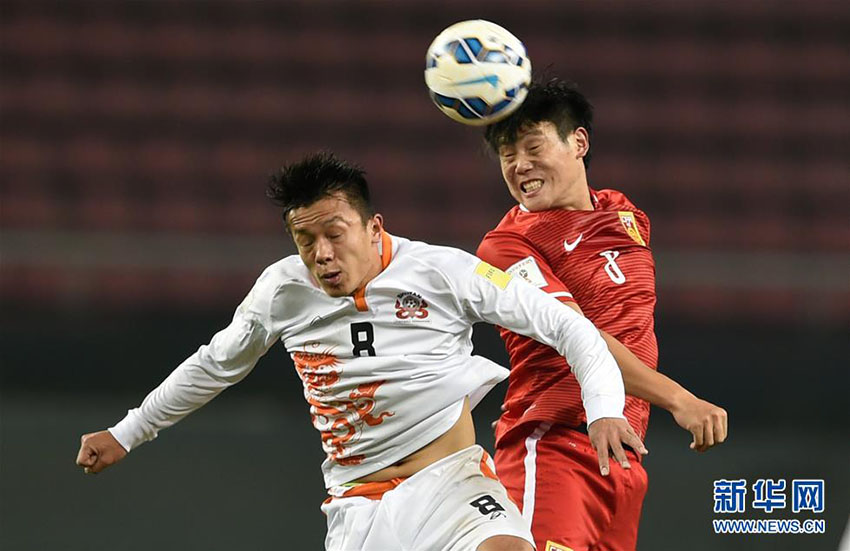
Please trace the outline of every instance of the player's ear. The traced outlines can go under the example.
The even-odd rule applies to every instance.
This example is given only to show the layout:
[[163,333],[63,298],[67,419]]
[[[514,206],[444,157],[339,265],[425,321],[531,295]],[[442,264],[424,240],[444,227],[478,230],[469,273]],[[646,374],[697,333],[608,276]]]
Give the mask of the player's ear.
[[579,127],[574,130],[573,134],[576,148],[576,153],[578,158],[583,158],[587,155],[590,146],[589,141],[589,136],[587,130],[583,127]]
[[368,223],[369,226],[370,236],[373,243],[377,243],[381,241],[381,235],[383,231],[383,218],[381,214],[377,213],[372,216],[372,217]]

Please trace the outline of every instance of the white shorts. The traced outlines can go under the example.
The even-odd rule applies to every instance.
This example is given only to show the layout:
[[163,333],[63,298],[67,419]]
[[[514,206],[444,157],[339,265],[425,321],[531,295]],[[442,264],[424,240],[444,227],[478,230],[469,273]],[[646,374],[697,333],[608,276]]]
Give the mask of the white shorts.
[[329,490],[331,497],[321,506],[328,519],[328,531],[325,544],[327,551],[475,551],[482,542],[493,536],[506,535],[519,537],[534,545],[529,527],[495,475],[491,458],[480,446],[475,445],[443,458],[408,478],[349,486],[337,486]]

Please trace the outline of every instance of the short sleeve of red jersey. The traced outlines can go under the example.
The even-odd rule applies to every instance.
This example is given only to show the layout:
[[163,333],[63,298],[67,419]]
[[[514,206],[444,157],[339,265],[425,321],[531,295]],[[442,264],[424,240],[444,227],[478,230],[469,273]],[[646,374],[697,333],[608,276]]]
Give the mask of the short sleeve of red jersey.
[[[637,230],[645,245],[649,248],[650,242],[651,229],[649,217],[642,210],[638,209],[632,201],[622,193],[618,191],[609,189],[603,189],[592,193],[596,203],[603,203],[608,210],[616,210],[625,211],[620,214],[633,213],[637,220]],[[622,223],[626,224],[625,219]]]
[[477,256],[486,262],[512,275],[523,279],[563,302],[575,302],[574,298],[565,285],[554,273],[539,251],[523,237],[515,233],[499,231],[494,231],[487,234],[478,247]]

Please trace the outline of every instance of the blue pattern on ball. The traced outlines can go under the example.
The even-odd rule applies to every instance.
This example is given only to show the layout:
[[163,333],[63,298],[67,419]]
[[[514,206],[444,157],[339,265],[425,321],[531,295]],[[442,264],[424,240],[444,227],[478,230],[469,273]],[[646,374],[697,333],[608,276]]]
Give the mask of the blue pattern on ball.
[[467,51],[467,48],[464,43],[460,42],[455,51],[454,55],[457,62],[463,64],[472,63],[472,60]]
[[437,104],[454,109],[456,105],[459,101],[455,98],[448,97],[432,91],[432,98]]
[[475,97],[474,98],[470,97],[471,98],[464,98],[464,100],[469,106],[469,107],[479,115],[483,116],[487,114],[488,108],[487,103],[483,100],[479,98]]
[[462,103],[459,103],[456,110],[462,116],[467,119],[477,119],[480,117],[468,108]]
[[492,106],[490,114],[494,114],[499,112],[505,108],[512,104],[512,100],[508,99],[507,100],[503,100],[496,104]]
[[467,38],[463,40],[469,48],[472,53],[474,57],[478,58],[479,54],[483,48],[483,47],[479,39],[475,38]]

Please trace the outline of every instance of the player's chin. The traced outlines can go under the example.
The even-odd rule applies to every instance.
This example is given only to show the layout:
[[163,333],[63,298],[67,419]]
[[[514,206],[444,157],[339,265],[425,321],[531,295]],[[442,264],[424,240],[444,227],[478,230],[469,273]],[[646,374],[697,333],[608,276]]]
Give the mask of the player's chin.
[[516,195],[517,199],[522,203],[524,207],[530,211],[534,211],[545,210],[551,208],[549,199],[547,199],[545,189],[542,187],[529,193],[523,192],[521,189]]
[[337,298],[351,295],[354,291],[354,289],[349,290],[341,283],[335,285],[330,283],[322,282],[322,287],[326,294],[334,298]]
[[541,197],[535,196],[533,197],[523,197],[522,203],[528,211],[533,212],[551,209],[551,205]]

